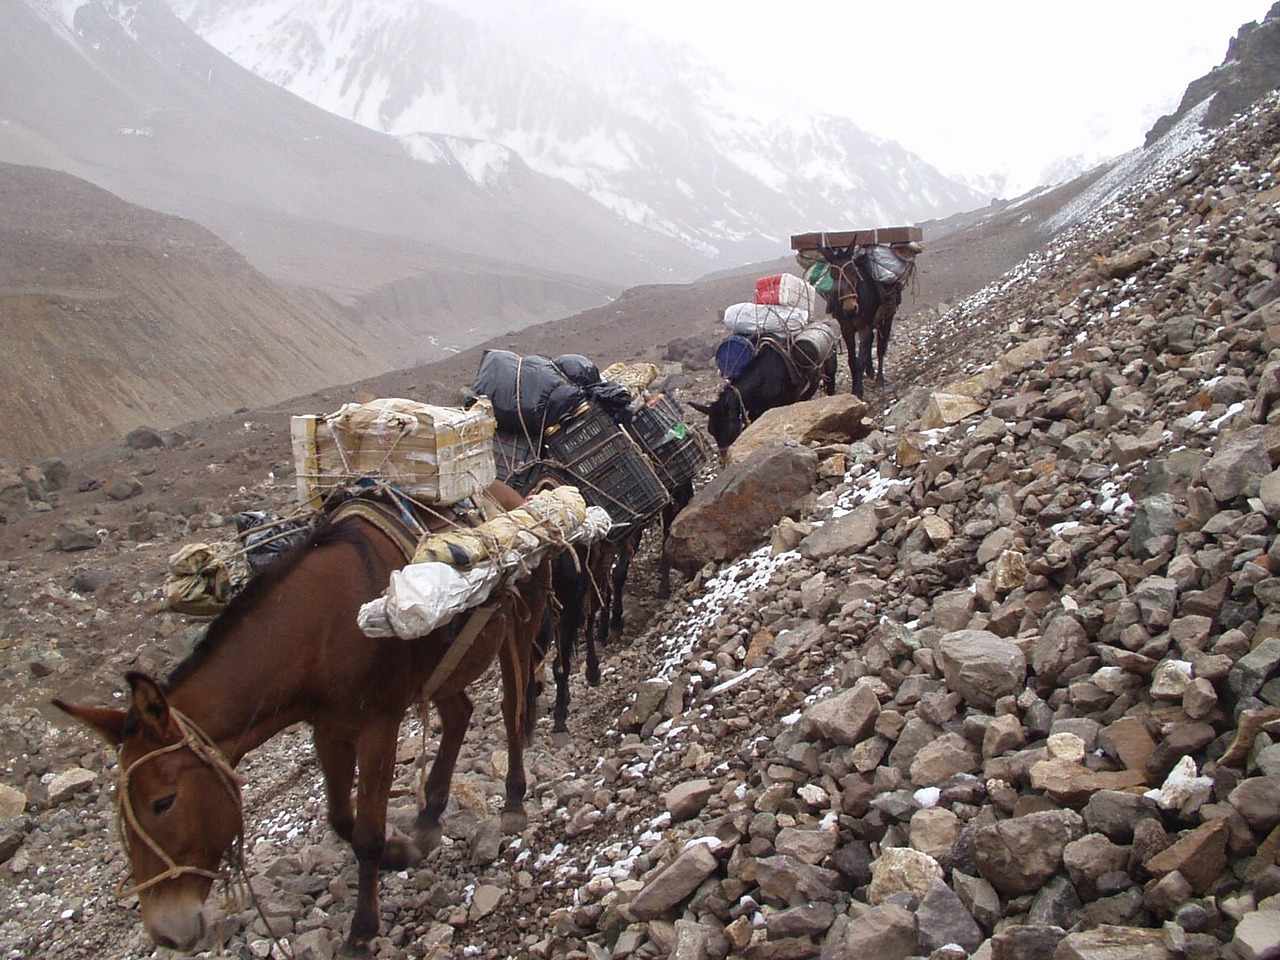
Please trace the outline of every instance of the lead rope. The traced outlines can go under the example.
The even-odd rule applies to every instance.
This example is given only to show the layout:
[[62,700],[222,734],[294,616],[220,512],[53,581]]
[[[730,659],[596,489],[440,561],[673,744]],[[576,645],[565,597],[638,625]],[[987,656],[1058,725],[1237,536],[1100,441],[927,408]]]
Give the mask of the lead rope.
[[749,427],[753,422],[750,416],[743,397],[738,387],[731,381],[727,383],[728,388],[733,392],[738,401],[744,423],[744,427]]

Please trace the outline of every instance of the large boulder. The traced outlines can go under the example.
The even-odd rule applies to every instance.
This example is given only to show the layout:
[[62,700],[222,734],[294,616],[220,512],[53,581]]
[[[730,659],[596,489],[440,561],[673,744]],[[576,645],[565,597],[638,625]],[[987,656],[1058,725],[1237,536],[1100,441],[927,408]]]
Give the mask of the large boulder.
[[973,857],[980,874],[999,892],[1008,897],[1037,892],[1042,885],[1062,869],[1064,851],[1068,844],[1080,839],[1085,833],[1084,819],[1072,810],[1053,810],[1028,814],[976,828],[973,835]]
[[719,563],[734,560],[750,552],[767,540],[770,530],[782,517],[794,514],[811,491],[817,472],[818,458],[816,453],[794,441],[772,440],[745,460],[730,465],[702,489],[672,523],[667,544],[668,555],[673,566],[690,576],[708,562]]
[[728,449],[728,463],[737,462],[748,458],[770,441],[791,439],[806,444],[835,443],[850,443],[866,436],[871,430],[870,424],[864,420],[868,407],[864,401],[850,394],[830,395],[768,410],[749,426]]
[[1022,693],[1026,678],[1026,657],[1015,643],[987,630],[960,630],[945,635],[939,639],[937,648],[947,685],[952,690],[961,694],[970,705],[979,708],[991,708],[1000,697]]

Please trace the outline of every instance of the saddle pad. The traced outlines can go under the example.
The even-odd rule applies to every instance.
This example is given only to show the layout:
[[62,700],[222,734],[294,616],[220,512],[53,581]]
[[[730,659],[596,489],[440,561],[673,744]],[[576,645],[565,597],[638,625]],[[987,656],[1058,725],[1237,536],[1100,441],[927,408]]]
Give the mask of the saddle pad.
[[330,515],[330,523],[335,523],[349,515],[355,515],[372,524],[389,537],[396,544],[407,560],[411,559],[418,543],[418,536],[411,530],[397,509],[372,500],[356,498],[342,502]]

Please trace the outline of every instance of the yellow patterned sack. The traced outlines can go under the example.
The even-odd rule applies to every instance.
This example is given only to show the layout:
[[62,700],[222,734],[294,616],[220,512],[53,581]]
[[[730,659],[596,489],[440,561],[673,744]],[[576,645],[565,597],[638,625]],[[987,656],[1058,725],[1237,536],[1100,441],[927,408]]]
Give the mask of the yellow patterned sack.
[[520,506],[472,528],[462,528],[426,535],[419,545],[411,563],[441,562],[463,569],[492,560],[497,560],[509,551],[528,552],[545,543],[562,541],[586,519],[587,504],[576,486],[561,486],[533,495]]
[[207,543],[193,543],[183,547],[169,558],[169,572],[164,587],[165,602],[169,608],[178,612],[199,616],[216,616],[226,607],[232,592],[230,570],[226,561],[215,552],[215,548]]
[[660,376],[660,368],[653,363],[643,362],[629,364],[625,363],[616,363],[605,369],[601,374],[602,380],[618,383],[635,396],[640,396]]

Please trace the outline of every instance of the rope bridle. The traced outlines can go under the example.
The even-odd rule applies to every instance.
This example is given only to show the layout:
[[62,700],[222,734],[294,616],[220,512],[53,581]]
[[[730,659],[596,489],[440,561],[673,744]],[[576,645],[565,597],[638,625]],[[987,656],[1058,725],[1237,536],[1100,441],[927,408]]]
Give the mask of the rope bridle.
[[747,407],[740,391],[736,384],[731,381],[727,381],[726,386],[734,395],[738,401],[739,406],[743,422],[743,429],[752,425],[752,420]]
[[[857,281],[862,278],[862,273],[857,265],[854,256],[829,265],[835,268],[837,275],[837,281],[834,293],[842,308],[849,314],[858,311],[859,301],[857,290]],[[848,288],[849,294],[841,295],[841,288]],[[851,279],[845,272],[850,269],[853,275]],[[846,305],[844,300],[852,300],[852,305]]]
[[[144,754],[121,771],[117,790],[118,826],[122,846],[132,864],[133,856],[125,823],[129,825],[145,844],[165,865],[166,869],[145,882],[126,887],[123,880],[116,894],[121,900],[134,896],[162,882],[185,875],[195,875],[214,881],[226,879],[228,900],[233,896],[233,890],[238,886],[266,923],[266,916],[256,892],[249,881],[244,856],[244,813],[240,790],[242,780],[215,742],[188,717],[170,706],[169,714],[182,733],[182,739]],[[225,866],[219,872],[177,863],[141,825],[134,809],[129,786],[134,771],[146,762],[186,748],[213,770],[236,806],[241,826],[225,857]],[[274,947],[278,945],[285,957],[293,957],[293,953],[275,933],[268,921],[267,928]]]
[[200,760],[213,769],[236,806],[242,826],[233,847],[236,853],[228,856],[232,864],[242,862],[243,840],[243,810],[240,792],[241,780],[214,741],[191,720],[179,711],[170,707],[169,713],[183,735],[181,740],[148,752],[123,769],[120,775],[117,794],[121,841],[132,862],[128,831],[124,829],[126,822],[154,855],[165,864],[166,869],[147,881],[120,890],[119,896],[123,898],[135,895],[161,882],[191,873],[212,880],[219,879],[223,873],[189,865],[178,864],[142,826],[134,809],[129,787],[132,776],[141,765],[159,757],[187,748]]

